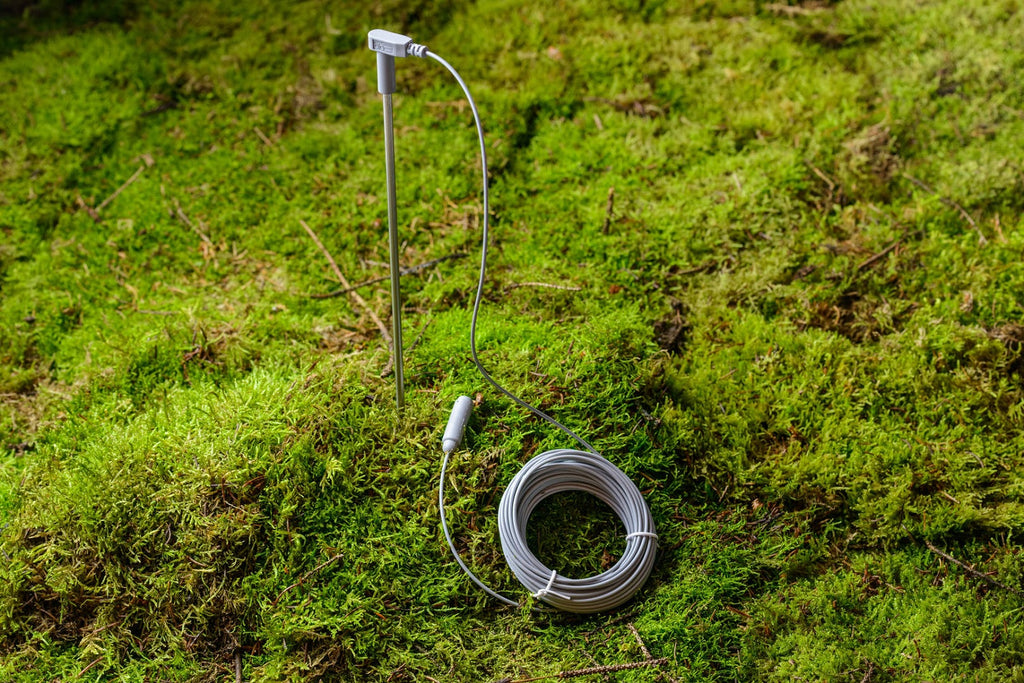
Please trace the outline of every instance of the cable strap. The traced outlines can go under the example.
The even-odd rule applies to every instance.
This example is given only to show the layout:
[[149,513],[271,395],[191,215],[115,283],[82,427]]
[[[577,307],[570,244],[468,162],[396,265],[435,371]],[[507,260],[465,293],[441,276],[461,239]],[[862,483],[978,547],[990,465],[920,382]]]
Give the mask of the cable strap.
[[533,594],[533,597],[537,599],[542,599],[549,594],[555,595],[566,600],[571,600],[571,596],[565,595],[551,589],[557,577],[557,570],[552,570],[548,583],[545,587]]

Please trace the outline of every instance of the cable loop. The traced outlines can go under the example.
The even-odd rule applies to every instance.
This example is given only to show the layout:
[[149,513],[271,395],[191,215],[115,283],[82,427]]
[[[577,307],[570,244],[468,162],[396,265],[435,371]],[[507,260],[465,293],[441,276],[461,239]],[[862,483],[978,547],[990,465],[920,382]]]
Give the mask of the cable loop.
[[[529,460],[508,485],[499,503],[498,516],[499,539],[506,562],[526,589],[549,605],[566,611],[585,613],[609,610],[627,601],[645,582],[654,564],[657,549],[652,516],[639,490],[627,476],[610,462],[596,453],[567,449],[558,449],[543,453]],[[609,506],[621,520],[629,536],[637,539],[639,543],[628,543],[622,556],[608,571],[583,579],[558,578],[558,593],[550,589],[556,573],[540,562],[527,545],[526,530],[531,514],[542,501],[559,492],[580,491],[593,495]]]

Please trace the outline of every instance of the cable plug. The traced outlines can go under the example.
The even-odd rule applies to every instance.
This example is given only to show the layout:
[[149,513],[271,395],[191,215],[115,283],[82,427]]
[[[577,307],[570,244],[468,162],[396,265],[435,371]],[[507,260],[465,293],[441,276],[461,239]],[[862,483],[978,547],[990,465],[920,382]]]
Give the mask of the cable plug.
[[395,58],[410,56],[423,57],[427,51],[426,46],[414,43],[408,36],[381,29],[374,29],[368,32],[368,48],[377,53],[378,81],[378,90],[381,94],[389,95],[395,92],[396,87],[395,64]]
[[456,449],[461,442],[464,434],[465,427],[468,421],[473,405],[472,399],[464,395],[457,398],[453,406],[442,440],[442,450],[447,455]]
[[368,32],[368,47],[372,51],[393,57],[402,57],[411,56],[422,57],[426,50],[426,46],[414,43],[412,39],[404,35],[381,29],[374,29]]

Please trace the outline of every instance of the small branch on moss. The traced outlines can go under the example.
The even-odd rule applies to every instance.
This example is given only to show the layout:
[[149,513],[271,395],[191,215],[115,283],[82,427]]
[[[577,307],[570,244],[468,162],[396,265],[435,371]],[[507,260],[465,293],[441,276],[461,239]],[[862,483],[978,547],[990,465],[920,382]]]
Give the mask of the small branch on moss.
[[412,343],[408,348],[407,352],[410,357],[422,338],[427,328],[433,320],[428,319],[424,325],[420,329]]
[[871,677],[874,672],[874,663],[868,659],[868,668],[864,676],[861,680],[861,683],[868,683]]
[[610,186],[608,193],[607,199],[606,212],[602,228],[602,234],[608,235],[613,216],[615,192],[615,188]]
[[668,662],[667,657],[629,663],[585,668],[561,672],[556,674],[544,675],[533,677],[517,679],[504,678],[495,683],[531,683],[537,681],[556,679],[566,679],[603,674],[649,667],[661,666]]
[[653,658],[643,641],[638,631],[633,623],[627,623],[627,627],[634,637],[638,644],[646,660],[651,660]]
[[834,190],[838,186],[837,182],[833,181],[830,177],[817,167],[813,165],[809,160],[805,160],[805,164],[820,178],[827,184],[830,190]]
[[339,553],[326,560],[304,574],[296,581],[284,589],[275,599],[272,604],[276,605],[281,598],[287,593],[293,589],[301,585],[312,575],[341,558],[343,554]]
[[555,289],[567,291],[579,291],[583,288],[576,286],[562,285],[540,282],[524,282],[522,283],[514,283],[508,286],[507,290],[511,291],[511,290],[523,287],[535,287]]
[[242,653],[240,649],[236,649],[234,655],[235,675],[235,679],[236,683],[243,683],[242,668]]
[[261,141],[269,147],[273,147],[273,143],[258,127],[254,126],[253,129],[254,133],[259,137]]
[[944,491],[939,491],[940,495],[957,505],[961,504],[960,501],[948,493]]
[[208,235],[202,232],[199,228],[194,225],[182,209],[178,200],[174,197],[173,202],[175,208],[175,212],[178,218],[187,226],[200,237],[203,242],[212,246],[212,242]]
[[391,354],[387,363],[381,374],[382,377],[387,376],[392,370],[395,351],[391,335],[381,319],[358,293],[354,291],[350,284],[343,274],[332,256],[314,232],[303,219],[298,219],[301,225],[323,254],[327,260],[337,279],[352,298],[367,314],[377,327],[388,346]]
[[797,16],[811,16],[819,14],[824,10],[820,8],[809,8],[798,6],[794,6],[777,3],[770,3],[763,6],[763,8],[775,14],[785,15],[790,17]]
[[919,235],[921,231],[917,231],[910,233],[906,233],[895,240],[888,245],[882,250],[869,257],[857,266],[857,271],[861,272],[869,268],[897,248],[905,239]]
[[[588,652],[584,651],[583,653],[592,663],[594,667],[600,666],[599,662]],[[606,682],[611,682],[611,676],[607,673],[601,674],[601,679]]]
[[712,272],[719,267],[719,263],[713,260],[709,260],[700,265],[680,271],[670,273],[674,276],[685,276],[708,272]]
[[970,214],[966,211],[962,205],[947,197],[940,195],[931,187],[922,181],[904,172],[903,176],[908,180],[921,189],[937,196],[942,203],[956,209],[970,226],[975,230],[979,237],[979,244],[984,245],[988,242],[977,223]]
[[126,617],[123,617],[117,621],[111,622],[88,634],[86,638],[93,639],[99,634],[109,629],[117,627],[121,625],[125,621]]
[[1013,593],[1024,598],[1024,593],[993,578],[983,573],[979,572],[969,565],[953,557],[947,553],[937,548],[933,544],[926,540],[925,544],[928,549],[940,557],[956,565],[975,578],[983,580],[991,585]]
[[[632,622],[628,622],[627,625],[628,630],[632,633],[646,660],[650,661],[654,659],[650,652],[643,641],[638,630]],[[675,683],[679,683],[678,680],[662,671],[655,680],[662,680],[663,677]]]
[[145,169],[146,165],[144,164],[139,167],[127,181],[126,181],[119,187],[98,206],[96,208],[96,212],[99,213],[115,199],[120,195],[122,191],[135,182]]
[[84,209],[93,220],[98,223],[100,222],[100,218],[98,212],[87,204],[81,195],[76,196],[76,202],[80,208]]
[[95,659],[77,674],[76,678],[80,678],[84,675],[101,661],[104,657],[100,656]]
[[899,245],[903,240],[903,236],[893,241],[882,250],[869,257],[858,265],[857,270],[859,272],[866,270],[876,263],[881,260],[899,246]]
[[[326,299],[344,295],[364,287],[388,280],[391,275],[386,275],[367,280],[348,287],[321,294],[312,294],[310,298],[319,299]],[[405,275],[414,274],[448,260],[456,259],[464,257],[466,253],[454,253],[419,264],[405,268],[400,269],[400,274]]]
[[1000,216],[997,212],[992,220],[993,226],[997,234],[999,243],[1004,244],[1002,245],[1009,244],[1002,230],[1001,225]]
[[739,609],[728,605],[724,605],[724,608],[728,611],[749,620],[754,618],[749,614]]

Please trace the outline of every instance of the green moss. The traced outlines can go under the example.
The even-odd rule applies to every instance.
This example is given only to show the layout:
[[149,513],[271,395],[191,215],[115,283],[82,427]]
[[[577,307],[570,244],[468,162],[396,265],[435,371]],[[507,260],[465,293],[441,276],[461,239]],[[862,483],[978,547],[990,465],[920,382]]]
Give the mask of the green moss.
[[[837,3],[685,2],[565,2],[532,6],[493,0],[339,6],[331,3],[48,3],[0,11],[0,350],[0,679],[217,680],[231,678],[238,653],[246,680],[499,680],[643,659],[629,622],[665,669],[622,672],[621,680],[1012,680],[1024,674],[1020,625],[1024,515],[1024,265],[1021,4],[845,0]],[[492,175],[493,251],[479,334],[481,358],[502,382],[580,432],[640,484],[656,518],[661,552],[649,585],[621,613],[583,618],[498,608],[460,573],[438,533],[438,427],[457,394],[479,395],[465,445],[453,461],[449,518],[468,563],[488,583],[513,596],[523,593],[498,552],[496,510],[499,492],[528,457],[566,439],[483,388],[466,348],[480,218],[476,137],[456,84],[427,60],[402,60],[395,104],[404,263],[462,255],[405,278],[408,409],[396,416],[385,348],[367,315],[346,298],[312,298],[339,285],[299,220],[314,228],[352,283],[387,272],[380,107],[364,32],[376,25],[409,32],[460,68],[483,111]],[[585,495],[546,504],[531,524],[540,555],[577,574],[607,566],[623,543],[617,521]],[[359,290],[383,318],[390,303],[383,283]]]

